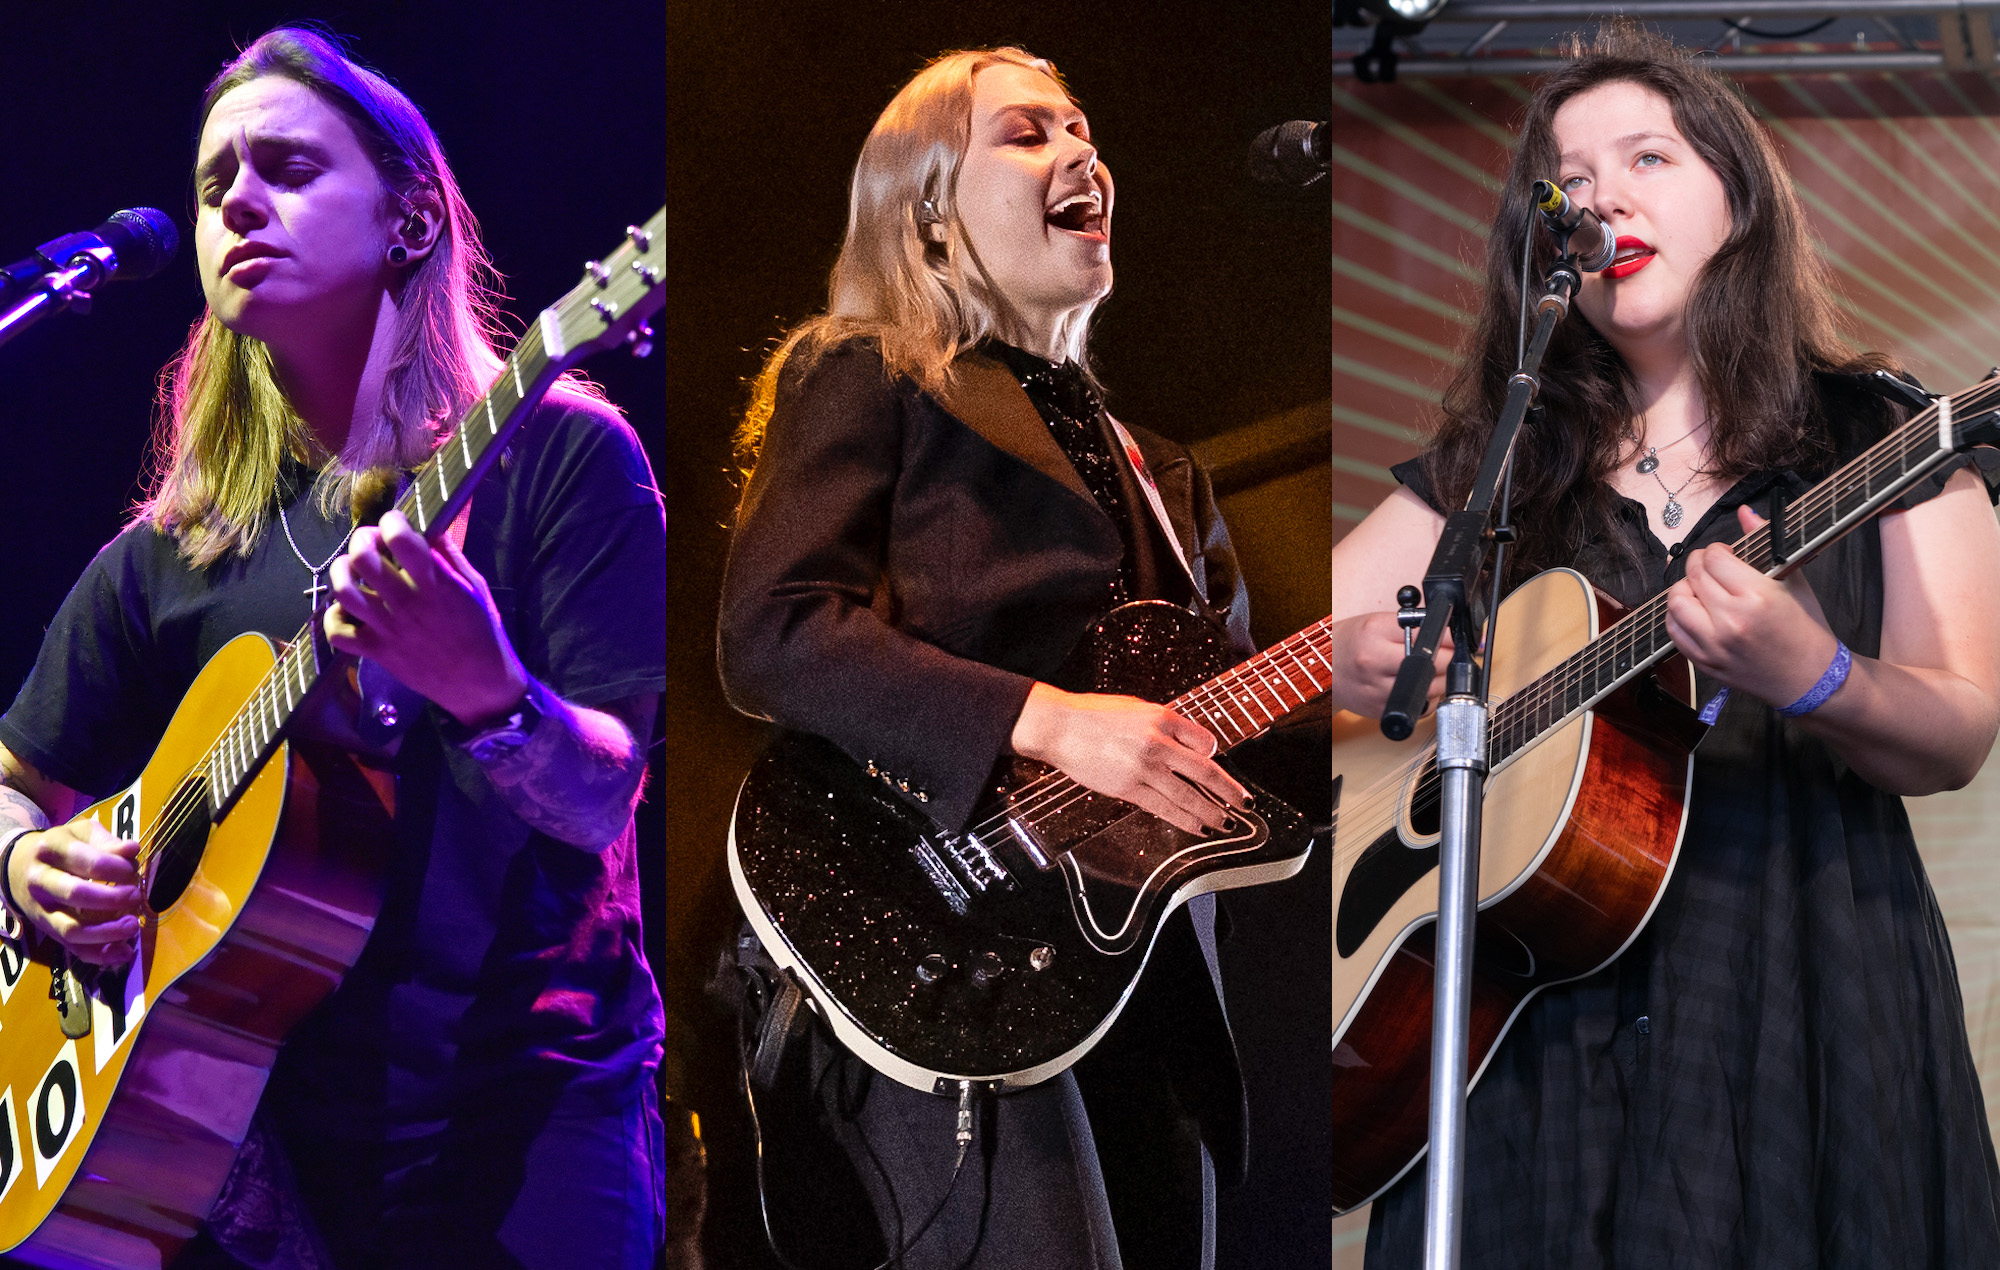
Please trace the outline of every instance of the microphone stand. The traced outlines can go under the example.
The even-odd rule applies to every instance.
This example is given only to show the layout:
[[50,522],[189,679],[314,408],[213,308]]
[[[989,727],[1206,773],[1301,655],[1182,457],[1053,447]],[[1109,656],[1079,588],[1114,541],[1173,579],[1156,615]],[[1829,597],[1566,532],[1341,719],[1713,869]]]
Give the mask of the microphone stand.
[[[71,307],[84,314],[90,310],[91,290],[118,266],[115,254],[92,235],[68,235],[36,249],[43,261],[61,260],[66,263],[48,265],[39,275],[13,266],[0,275],[0,342],[1,346],[44,317]],[[18,298],[11,296],[6,288],[18,282],[27,288]]]
[[1515,537],[1503,502],[1499,524],[1492,523],[1495,495],[1510,475],[1514,441],[1539,389],[1538,368],[1557,323],[1564,317],[1582,280],[1563,234],[1561,255],[1546,274],[1533,333],[1519,369],[1509,381],[1507,396],[1464,509],[1449,515],[1424,579],[1421,611],[1405,606],[1405,626],[1422,621],[1413,641],[1406,631],[1406,653],[1380,723],[1390,740],[1406,740],[1423,712],[1438,647],[1448,627],[1454,644],[1445,697],[1437,709],[1436,764],[1441,780],[1441,830],[1424,1270],[1457,1270],[1461,1245],[1472,944],[1477,904],[1482,800],[1487,763],[1486,677],[1478,675],[1472,658],[1478,636],[1469,599],[1472,585],[1484,567],[1489,542],[1503,549]]

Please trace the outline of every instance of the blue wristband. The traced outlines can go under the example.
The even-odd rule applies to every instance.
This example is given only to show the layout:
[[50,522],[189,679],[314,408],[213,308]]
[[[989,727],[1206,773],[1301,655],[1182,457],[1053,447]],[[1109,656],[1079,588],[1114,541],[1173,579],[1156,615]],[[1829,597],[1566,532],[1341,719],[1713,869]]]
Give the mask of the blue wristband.
[[1805,694],[1789,705],[1775,708],[1780,717],[1793,718],[1809,714],[1821,706],[1845,682],[1851,667],[1851,652],[1843,642],[1837,640],[1835,653],[1829,666],[1818,680]]

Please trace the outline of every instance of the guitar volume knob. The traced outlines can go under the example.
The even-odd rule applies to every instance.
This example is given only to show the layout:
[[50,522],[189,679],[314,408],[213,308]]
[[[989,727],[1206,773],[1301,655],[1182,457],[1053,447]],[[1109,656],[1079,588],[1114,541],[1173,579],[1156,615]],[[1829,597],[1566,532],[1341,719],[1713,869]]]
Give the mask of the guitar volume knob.
[[932,953],[921,959],[915,969],[915,976],[920,983],[928,985],[942,978],[949,968],[946,958],[942,954]]
[[976,988],[985,989],[991,988],[1005,973],[1005,963],[997,953],[989,951],[979,955],[971,974],[971,981]]

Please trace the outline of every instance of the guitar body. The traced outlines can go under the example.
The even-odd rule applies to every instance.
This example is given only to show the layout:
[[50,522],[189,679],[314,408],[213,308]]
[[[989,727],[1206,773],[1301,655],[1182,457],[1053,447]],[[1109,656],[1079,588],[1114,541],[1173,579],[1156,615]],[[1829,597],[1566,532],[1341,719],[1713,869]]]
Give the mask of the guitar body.
[[[1649,917],[1672,871],[1685,823],[1692,748],[1704,731],[1690,707],[1693,684],[1686,662],[1674,660],[1638,678],[1512,755],[1489,778],[1484,801],[1472,991],[1470,1067],[1475,1081],[1518,1012],[1538,990],[1590,974],[1624,951]],[[1340,1213],[1373,1199],[1421,1158],[1427,1142],[1437,893],[1438,825],[1428,717],[1410,743],[1389,743],[1374,722],[1342,711],[1335,719],[1333,1034],[1334,1209]],[[1618,616],[1617,606],[1574,571],[1558,569],[1524,583],[1502,606],[1495,633],[1493,700],[1502,701],[1591,641]]]
[[89,986],[90,1034],[71,1040],[52,995],[51,942],[24,940],[17,924],[0,944],[0,1245],[15,1262],[46,1267],[158,1267],[171,1259],[208,1213],[228,1173],[286,1032],[327,994],[359,955],[374,922],[394,794],[388,774],[349,754],[304,744],[282,745],[212,826],[203,800],[184,795],[202,760],[275,663],[271,641],[251,633],[231,641],[213,657],[189,690],[137,783],[81,813],[124,836],[173,844],[146,864],[153,912],[142,930],[139,959],[128,973],[98,974]]
[[[928,1093],[968,1079],[1021,1088],[1053,1077],[1082,1057],[1110,1028],[1137,983],[1160,926],[1175,908],[1200,893],[1289,877],[1303,867],[1311,832],[1295,811],[1267,795],[1212,837],[1189,836],[1123,802],[1092,794],[1070,797],[1038,822],[1044,868],[1004,832],[947,834],[828,741],[785,733],[753,767],[740,790],[728,850],[729,873],[744,911],[774,962],[792,971],[840,1040],[878,1071]],[[1210,626],[1168,603],[1146,602],[1121,606],[1092,629],[1072,659],[1070,687],[1168,701],[1216,674],[1229,660]],[[1033,810],[1039,765],[1018,763],[998,803]]]

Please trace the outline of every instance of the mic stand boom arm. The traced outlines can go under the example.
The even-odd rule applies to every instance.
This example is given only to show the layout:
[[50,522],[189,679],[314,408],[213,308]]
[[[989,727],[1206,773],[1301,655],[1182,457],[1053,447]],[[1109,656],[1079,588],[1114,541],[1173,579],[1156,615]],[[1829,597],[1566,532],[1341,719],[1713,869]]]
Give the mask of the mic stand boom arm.
[[50,266],[38,276],[24,278],[25,270],[9,269],[3,280],[9,283],[20,281],[26,290],[16,298],[0,287],[0,346],[49,314],[73,307],[87,314],[91,300],[90,291],[116,267],[116,254],[93,235],[67,235],[36,249],[43,260],[64,262]]
[[1449,515],[1423,580],[1424,622],[1400,668],[1380,725],[1390,740],[1406,740],[1424,709],[1437,649],[1448,627],[1454,642],[1445,696],[1437,711],[1437,765],[1441,783],[1439,896],[1437,921],[1425,1251],[1425,1270],[1454,1270],[1459,1265],[1468,1069],[1471,950],[1478,891],[1480,821],[1487,760],[1487,709],[1484,683],[1474,693],[1476,628],[1470,602],[1471,588],[1485,565],[1488,543],[1511,540],[1511,530],[1492,525],[1493,503],[1511,462],[1516,436],[1539,390],[1539,366],[1555,327],[1566,314],[1582,279],[1566,249],[1549,271],[1522,364],[1510,380],[1507,395],[1464,509]]

